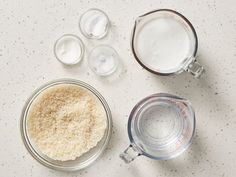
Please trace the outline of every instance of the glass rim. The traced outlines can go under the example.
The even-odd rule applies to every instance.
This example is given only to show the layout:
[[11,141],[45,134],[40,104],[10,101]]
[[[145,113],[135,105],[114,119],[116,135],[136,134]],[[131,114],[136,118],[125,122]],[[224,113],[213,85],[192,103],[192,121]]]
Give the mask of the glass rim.
[[[55,41],[54,44],[53,49],[54,55],[58,61],[64,65],[71,66],[78,64],[83,58],[84,57],[85,49],[84,44],[80,37],[74,34],[71,34],[67,33],[69,34],[64,34]],[[56,46],[57,46],[59,41],[64,38],[66,37],[72,37],[76,39],[77,39],[81,49],[81,54],[79,58],[72,63],[64,63],[57,54],[56,50]]]
[[[151,11],[144,14],[136,18],[134,26],[131,33],[131,49],[135,59],[143,68],[152,73],[157,75],[164,76],[174,75],[179,74],[183,72],[185,68],[182,65],[187,62],[187,66],[195,60],[196,55],[198,48],[198,39],[196,31],[192,24],[185,16],[178,12],[174,10],[170,9],[157,9],[152,11]],[[193,57],[187,58],[188,62],[184,61],[182,61],[179,65],[179,67],[174,70],[170,72],[163,72],[157,69],[152,69],[143,63],[137,55],[135,49],[135,45],[134,43],[136,30],[138,25],[137,22],[137,20],[144,17],[152,14],[157,12],[166,12],[174,14],[176,16],[180,17],[188,26],[190,28],[193,35],[195,41],[194,50],[192,56]],[[181,66],[183,67],[180,67]]]
[[[103,153],[107,146],[111,136],[112,122],[112,117],[110,109],[106,101],[102,95],[93,87],[86,83],[85,82],[73,79],[59,79],[47,83],[35,90],[27,100],[23,108],[21,115],[20,123],[20,127],[21,137],[25,146],[27,150],[33,158],[41,164],[47,167],[55,170],[66,171],[77,171],[85,168],[89,166],[97,160]],[[79,165],[68,166],[70,165],[65,166],[53,163],[43,157],[38,152],[34,147],[27,132],[27,122],[26,124],[29,109],[34,100],[38,97],[37,96],[45,90],[51,87],[60,84],[74,84],[83,87],[83,88],[88,90],[98,98],[102,104],[104,109],[106,113],[107,123],[107,127],[103,137],[104,138],[104,142],[101,146],[101,148],[96,151],[96,153],[85,161],[80,163],[77,164]],[[47,157],[50,159],[52,158]]]
[[[141,154],[140,154],[155,160],[167,160],[172,159],[178,156],[184,152],[192,143],[194,135],[195,135],[196,127],[196,121],[195,112],[191,104],[187,99],[179,97],[178,96],[167,93],[155,93],[157,94],[153,94],[144,98],[135,105],[132,110],[129,116],[127,128],[128,134],[129,139],[131,144],[136,146],[141,152]],[[161,157],[153,156],[147,153],[143,150],[144,149],[135,143],[131,130],[132,119],[134,119],[134,115],[144,103],[148,102],[151,99],[155,98],[169,98],[183,101],[187,103],[190,110],[193,116],[191,117],[193,121],[192,124],[193,124],[193,128],[191,137],[187,144],[184,146],[182,150],[177,153],[170,156],[165,156]]]
[[[100,9],[96,8],[91,8],[89,9],[82,13],[82,14],[79,19],[79,28],[81,32],[86,38],[91,39],[101,39],[105,38],[108,34],[109,29],[111,25],[110,19],[109,18],[107,14],[107,13]],[[87,34],[83,29],[82,24],[81,26],[81,21],[85,14],[89,12],[90,11],[97,11],[103,14],[107,19],[107,28],[105,32],[100,36],[94,36],[92,37]]]

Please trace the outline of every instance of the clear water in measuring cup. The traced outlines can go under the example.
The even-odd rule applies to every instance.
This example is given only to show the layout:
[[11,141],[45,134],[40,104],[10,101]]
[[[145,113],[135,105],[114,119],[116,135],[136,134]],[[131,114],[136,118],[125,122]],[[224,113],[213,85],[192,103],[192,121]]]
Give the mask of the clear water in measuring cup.
[[180,110],[176,107],[167,103],[161,103],[155,104],[150,105],[141,113],[140,118],[141,119],[136,122],[137,124],[137,131],[141,134],[141,138],[135,141],[140,143],[144,149],[149,149],[149,147],[154,149],[158,148],[160,149],[176,140],[180,134],[182,129],[183,129],[183,121],[182,116]]
[[129,137],[131,141],[131,145],[135,148],[135,151],[139,151],[139,154],[145,155],[151,158],[159,160],[169,159],[174,157],[178,155],[184,151],[188,147],[191,142],[194,133],[195,127],[195,118],[193,110],[190,104],[187,100],[183,99],[167,94],[156,94],[142,100],[140,103],[138,103],[131,113],[128,125],[128,129]]

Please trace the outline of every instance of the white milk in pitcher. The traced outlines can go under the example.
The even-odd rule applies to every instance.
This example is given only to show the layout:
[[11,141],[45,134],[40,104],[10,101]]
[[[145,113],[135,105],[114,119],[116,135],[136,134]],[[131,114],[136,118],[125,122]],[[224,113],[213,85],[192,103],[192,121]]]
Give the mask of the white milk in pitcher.
[[174,70],[179,67],[182,62],[189,57],[190,50],[191,44],[190,38],[183,24],[175,19],[173,18],[164,17],[160,18],[156,18],[151,20],[144,24],[138,33],[136,37],[136,51],[138,56],[144,64],[148,67],[153,70],[166,71]]

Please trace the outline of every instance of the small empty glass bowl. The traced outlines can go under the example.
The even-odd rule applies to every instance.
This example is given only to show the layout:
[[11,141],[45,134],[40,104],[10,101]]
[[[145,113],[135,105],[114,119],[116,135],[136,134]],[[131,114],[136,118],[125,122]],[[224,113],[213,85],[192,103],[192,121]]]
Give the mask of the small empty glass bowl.
[[82,33],[85,37],[92,39],[100,39],[106,36],[109,30],[110,24],[109,19],[105,12],[101,11],[103,10],[95,9],[90,9],[84,13],[81,17],[79,22],[79,26]]
[[[73,171],[80,170],[90,165],[97,159],[100,157],[107,146],[111,134],[112,122],[111,113],[108,105],[105,100],[99,92],[89,85],[83,82],[76,80],[67,79],[65,80],[60,80],[49,83],[43,86],[36,90],[28,100],[26,103],[22,112],[21,120],[20,125],[22,138],[25,145],[28,151],[32,156],[34,158],[43,165],[50,168],[57,170],[66,171]],[[107,118],[107,128],[105,132],[103,137],[95,147],[91,149],[80,157],[76,158],[75,160],[63,161],[54,160],[43,154],[40,151],[34,144],[31,140],[27,128],[27,122],[28,114],[32,104],[37,97],[41,93],[45,90],[52,87],[56,86],[62,84],[70,84],[77,85],[86,89],[93,93],[101,102],[106,112]]]
[[62,63],[66,65],[73,65],[79,63],[83,57],[84,53],[84,47],[83,43],[79,37],[75,35],[71,34],[66,34],[62,36],[55,42],[54,49],[54,53],[57,59]]
[[119,63],[119,57],[115,49],[110,46],[106,45],[99,45],[93,49],[89,55],[88,62],[88,64],[91,70],[96,74],[102,76],[106,76],[111,74],[116,71],[117,68]]

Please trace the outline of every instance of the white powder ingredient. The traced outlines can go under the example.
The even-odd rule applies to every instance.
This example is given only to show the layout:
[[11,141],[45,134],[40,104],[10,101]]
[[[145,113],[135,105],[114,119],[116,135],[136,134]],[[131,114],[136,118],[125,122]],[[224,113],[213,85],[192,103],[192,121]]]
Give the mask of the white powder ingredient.
[[85,88],[71,84],[61,84],[47,89],[40,94],[34,101],[31,106],[28,116],[27,129],[31,139],[38,149],[44,154],[53,159],[62,161],[73,160],[87,152],[92,148],[96,146],[99,141],[103,138],[107,125],[107,118],[105,110],[101,102],[95,95]]
[[80,24],[82,28],[83,31],[90,37],[98,37],[98,38],[102,37],[106,34],[109,22],[109,21],[105,14],[104,13],[97,10],[90,10],[82,16]]
[[81,60],[82,50],[80,43],[80,41],[76,38],[72,36],[66,36],[68,37],[61,38],[58,42],[56,47],[56,51],[55,51],[59,60],[65,64],[71,65],[69,64],[75,64],[79,62]]

